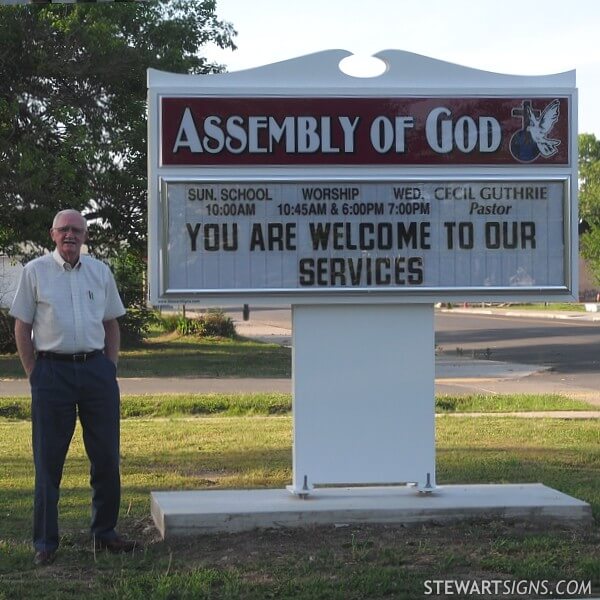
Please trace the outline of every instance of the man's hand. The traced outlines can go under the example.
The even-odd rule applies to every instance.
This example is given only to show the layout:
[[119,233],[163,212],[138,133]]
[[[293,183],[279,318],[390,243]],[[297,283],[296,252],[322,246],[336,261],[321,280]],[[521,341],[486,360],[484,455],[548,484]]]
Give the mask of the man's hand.
[[111,320],[102,322],[105,330],[105,347],[104,351],[106,356],[117,366],[120,343],[120,331],[118,322],[115,318]]
[[30,377],[35,365],[35,359],[34,348],[32,338],[32,324],[27,323],[17,318],[15,321],[15,336],[16,344],[20,359],[27,377]]

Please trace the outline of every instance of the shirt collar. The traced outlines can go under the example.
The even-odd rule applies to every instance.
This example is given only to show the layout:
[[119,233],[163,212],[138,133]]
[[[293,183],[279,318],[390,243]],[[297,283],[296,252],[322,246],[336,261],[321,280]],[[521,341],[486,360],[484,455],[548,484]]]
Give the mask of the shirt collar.
[[81,257],[74,267],[73,267],[66,261],[62,258],[57,248],[56,247],[52,253],[53,258],[60,267],[65,270],[70,271],[74,269],[79,269],[81,266]]

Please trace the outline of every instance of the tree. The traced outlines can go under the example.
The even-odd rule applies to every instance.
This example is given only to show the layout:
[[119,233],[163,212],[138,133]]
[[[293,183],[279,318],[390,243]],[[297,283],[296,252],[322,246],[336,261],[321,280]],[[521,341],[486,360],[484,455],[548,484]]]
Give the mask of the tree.
[[589,221],[596,221],[600,226],[600,141],[592,134],[580,134],[579,139],[579,197],[580,213],[581,217]]
[[584,226],[580,238],[580,247],[582,256],[586,259],[596,279],[600,282],[600,141],[592,134],[580,134],[579,139],[579,201],[580,221]]
[[140,258],[146,253],[146,69],[150,67],[180,73],[210,73],[223,71],[223,67],[206,61],[199,53],[203,45],[212,43],[222,48],[234,49],[232,25],[217,19],[214,0],[160,0],[140,3],[59,4],[40,6],[0,6],[0,201],[0,252],[13,255],[24,252],[29,258],[48,246],[48,229],[52,216],[59,210],[70,207],[83,211],[89,222],[91,249],[97,254],[114,257],[125,247]]

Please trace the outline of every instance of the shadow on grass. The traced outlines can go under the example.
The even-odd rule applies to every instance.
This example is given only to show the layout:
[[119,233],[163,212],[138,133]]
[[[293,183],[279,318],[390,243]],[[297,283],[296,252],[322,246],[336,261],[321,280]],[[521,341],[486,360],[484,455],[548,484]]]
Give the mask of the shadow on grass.
[[124,377],[218,377],[289,378],[291,374],[291,353],[289,349],[274,345],[267,345],[250,342],[241,342],[219,341],[211,343],[174,342],[153,344],[139,350],[122,352],[119,364],[119,376]]
[[[202,341],[192,339],[178,338],[174,340],[146,343],[136,348],[122,350],[119,363],[119,377],[222,377],[289,378],[291,374],[291,350],[280,346],[238,339],[234,340],[213,339]],[[18,355],[0,355],[0,378],[25,378]]]

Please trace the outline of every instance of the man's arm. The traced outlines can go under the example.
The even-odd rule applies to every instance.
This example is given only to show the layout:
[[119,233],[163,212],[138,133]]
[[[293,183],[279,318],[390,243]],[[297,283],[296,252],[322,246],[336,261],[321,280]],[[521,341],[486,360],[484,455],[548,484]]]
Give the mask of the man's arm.
[[118,357],[120,345],[120,331],[117,319],[111,319],[103,322],[105,333],[105,355],[116,365],[118,361]]
[[35,365],[35,359],[34,348],[31,333],[32,335],[32,325],[17,318],[15,320],[15,336],[16,344],[20,359],[26,374],[29,378]]

